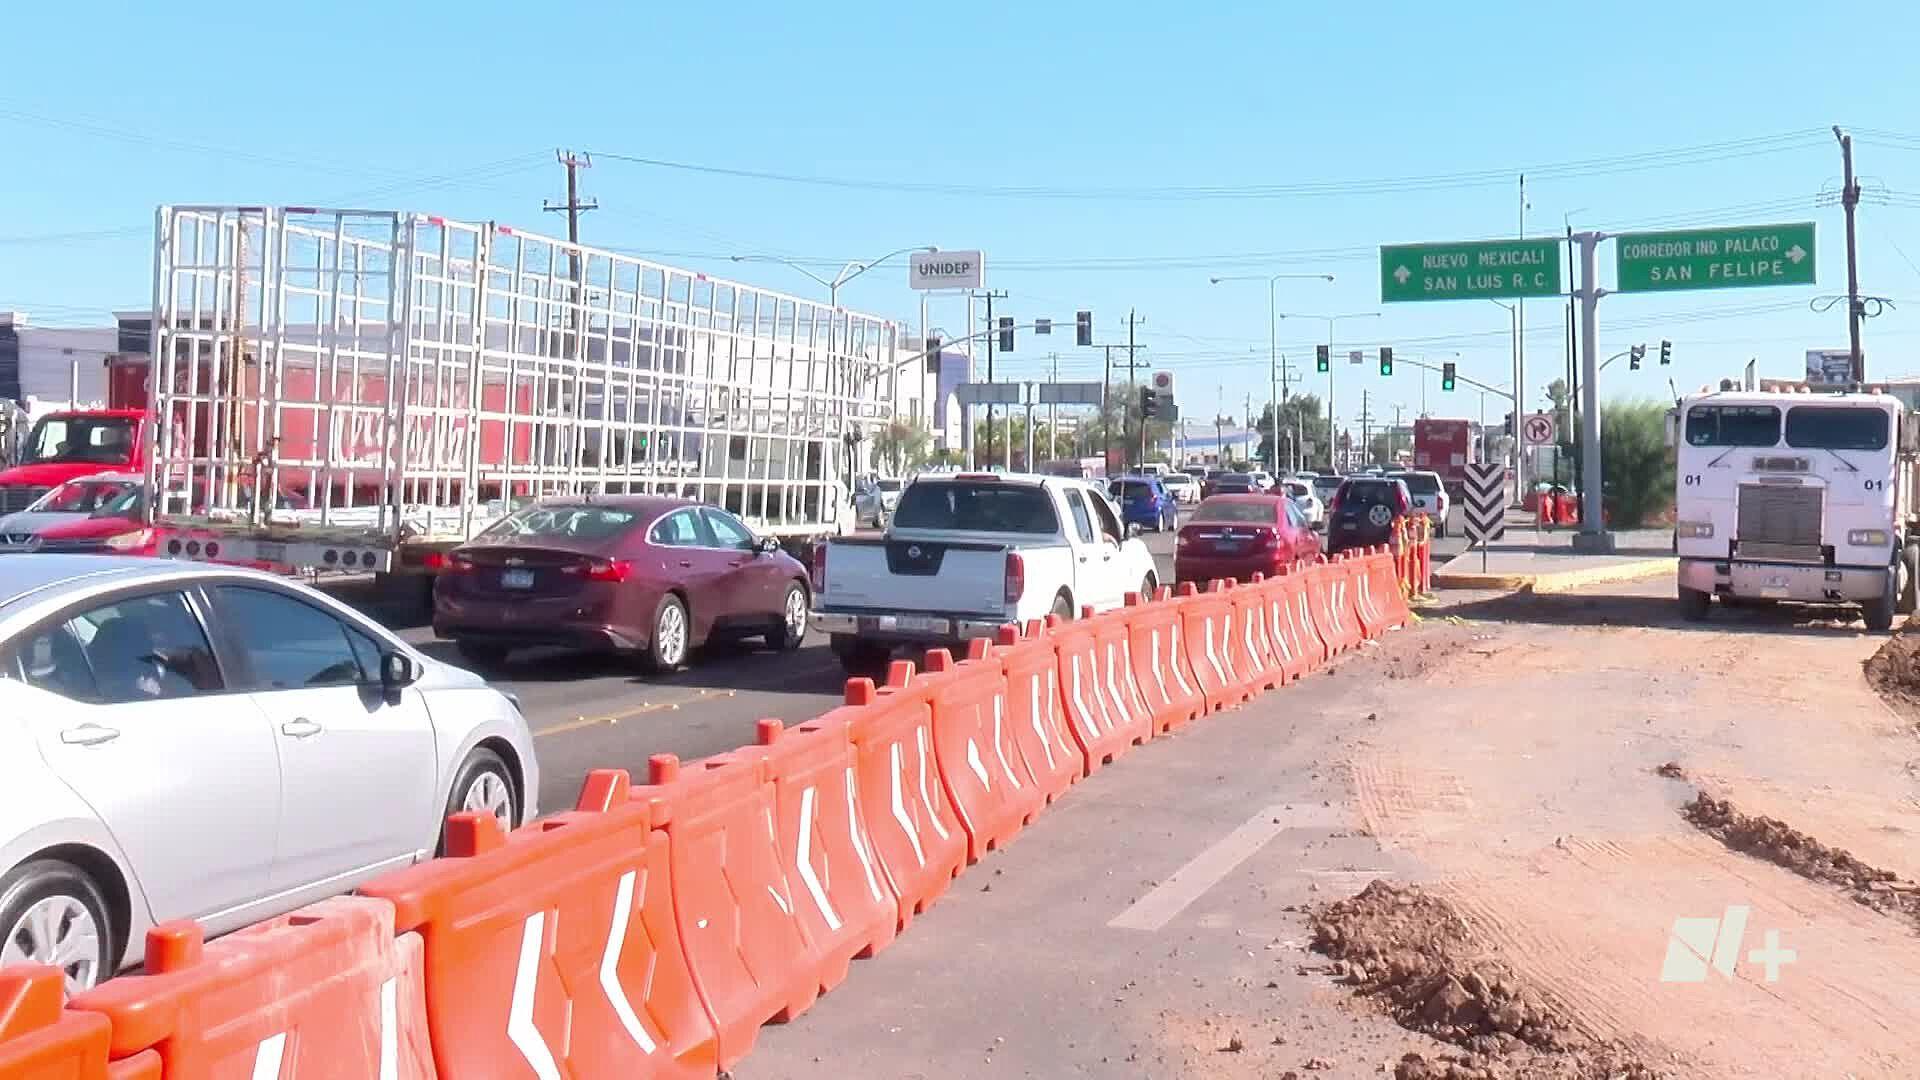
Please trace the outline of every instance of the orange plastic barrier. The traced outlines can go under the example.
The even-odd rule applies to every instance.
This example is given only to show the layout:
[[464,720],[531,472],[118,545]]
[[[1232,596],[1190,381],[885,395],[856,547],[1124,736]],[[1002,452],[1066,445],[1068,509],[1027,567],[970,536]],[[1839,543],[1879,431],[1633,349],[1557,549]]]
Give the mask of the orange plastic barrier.
[[1099,666],[1099,681],[1121,727],[1121,735],[1132,745],[1140,745],[1151,739],[1154,730],[1152,708],[1135,680],[1130,631],[1131,613],[1123,607],[1097,616],[1088,608],[1083,609],[1083,616],[1093,627]]
[[206,944],[199,924],[185,920],[161,924],[148,932],[144,974],[122,976],[73,998],[69,1009],[105,1017],[111,1059],[131,1059],[109,1070],[112,1077],[172,1077],[214,1080],[232,1077],[362,1080],[369,1077],[433,1078],[436,1074],[425,1021],[420,937],[410,934],[395,938],[393,905],[379,900],[340,896],[246,928]]
[[1005,845],[1046,805],[1044,797],[1015,747],[1005,713],[1007,685],[1002,665],[988,656],[988,642],[977,638],[968,643],[968,660],[956,663],[946,649],[929,650],[926,658],[935,753],[941,779],[968,838],[968,864],[978,862],[987,852]]
[[1181,612],[1187,659],[1208,712],[1218,711],[1239,700],[1238,690],[1239,680],[1233,669],[1230,649],[1231,635],[1232,607],[1223,590],[1211,587],[1205,593],[1197,592],[1192,581],[1179,586],[1178,602]]
[[1361,560],[1363,571],[1358,581],[1361,591],[1363,610],[1368,618],[1366,629],[1369,637],[1379,637],[1391,628],[1405,625],[1410,617],[1405,594],[1396,576],[1393,554],[1382,546],[1374,549]]
[[[1265,582],[1261,587],[1263,615],[1269,641],[1274,650],[1283,683],[1295,682],[1306,674],[1314,662],[1308,655],[1307,637],[1300,626],[1295,608],[1295,597],[1304,591],[1297,564],[1293,567],[1281,569],[1275,578]],[[1312,644],[1317,648],[1318,643],[1316,638]]]
[[855,751],[859,794],[872,844],[898,903],[896,926],[903,931],[915,916],[937,900],[966,865],[967,839],[940,780],[934,755],[931,716],[924,680],[917,679],[911,662],[894,661],[883,690],[864,677],[846,682],[845,704],[858,711],[850,715],[850,735]]
[[1085,759],[1088,774],[1130,749],[1132,740],[1117,702],[1111,704],[1102,671],[1095,627],[1086,620],[1063,622],[1049,615],[1046,634],[1054,642],[1058,675],[1069,728]]
[[771,767],[775,793],[777,842],[795,899],[795,915],[807,944],[820,991],[830,990],[844,980],[853,958],[870,956],[891,942],[897,933],[898,903],[873,852],[858,788],[855,752],[850,738],[851,720],[844,709],[838,709],[788,730],[778,719],[761,719],[757,726],[757,748]]
[[648,784],[632,788],[632,798],[652,803],[655,821],[667,834],[674,913],[686,957],[718,1035],[720,1067],[729,1070],[749,1053],[762,1023],[790,1020],[804,1012],[819,996],[820,979],[795,912],[794,892],[784,871],[774,830],[776,803],[771,769],[765,755],[738,750],[683,765],[674,754],[656,754],[649,759]]
[[1086,774],[1085,757],[1068,730],[1060,692],[1053,643],[1039,636],[1043,632],[1038,621],[1030,624],[1028,637],[1011,625],[1001,626],[993,655],[1003,666],[1007,684],[1007,721],[1019,753],[1046,803],[1050,803]]
[[1179,606],[1171,601],[1171,589],[1162,586],[1151,599],[1132,592],[1126,598],[1135,681],[1151,707],[1155,732],[1164,734],[1202,715],[1206,708],[1204,697],[1197,688],[1181,642],[1182,621]]
[[[63,1010],[64,978],[60,969],[43,966],[24,966],[0,971],[0,1077],[22,1080],[101,1080],[108,1075],[109,1025],[106,1018],[94,1013]],[[149,1076],[158,1077],[158,1055],[148,1050]]]
[[1355,645],[1374,636],[1368,629],[1378,622],[1372,615],[1365,600],[1365,568],[1363,560],[1365,552],[1360,550],[1349,550],[1341,553],[1328,564],[1336,573],[1336,599],[1339,604],[1340,625],[1352,632]]
[[1231,589],[1229,594],[1233,608],[1243,690],[1250,695],[1280,686],[1284,681],[1284,671],[1277,658],[1278,652],[1268,635],[1265,603],[1268,591],[1264,574],[1255,573],[1250,585]]
[[1292,599],[1296,624],[1300,630],[1306,653],[1307,670],[1317,669],[1330,661],[1333,655],[1327,631],[1322,629],[1323,619],[1320,594],[1325,590],[1319,583],[1317,562],[1297,565],[1289,576],[1293,579]]
[[630,782],[625,771],[595,771],[583,785],[578,810],[543,819],[508,835],[490,815],[468,812],[449,818],[446,856],[375,879],[361,893],[392,901],[397,925],[425,941],[426,1008],[439,1074],[450,1079],[472,1075],[577,1080],[599,1076],[712,1077],[719,1054],[712,1018],[699,995],[674,917],[668,837],[656,827],[651,806],[627,799]]
[[1345,576],[1342,571],[1324,559],[1309,567],[1305,573],[1315,626],[1327,648],[1329,659],[1355,647],[1360,639],[1358,627],[1343,625],[1342,616]]

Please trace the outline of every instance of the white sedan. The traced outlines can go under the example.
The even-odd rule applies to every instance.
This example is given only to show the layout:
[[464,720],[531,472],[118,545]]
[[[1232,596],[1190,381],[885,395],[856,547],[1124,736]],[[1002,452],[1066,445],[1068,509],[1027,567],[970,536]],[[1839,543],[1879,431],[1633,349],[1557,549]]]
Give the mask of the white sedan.
[[532,817],[539,778],[529,729],[515,702],[469,672],[430,659],[332,598],[277,577],[235,568],[151,559],[36,554],[0,557],[0,790],[0,965],[41,963],[63,969],[70,991],[84,989],[141,960],[148,927],[169,919],[196,918],[211,935],[229,931],[343,892],[383,872],[432,857],[441,845],[444,818],[463,809],[488,813],[510,828]]
[[1319,529],[1325,525],[1325,509],[1322,501],[1315,492],[1313,486],[1307,482],[1295,479],[1290,479],[1282,482],[1285,493],[1294,503],[1312,528]]
[[1171,472],[1161,477],[1162,484],[1178,503],[1190,505],[1200,503],[1201,497],[1200,485],[1191,475],[1179,472]]

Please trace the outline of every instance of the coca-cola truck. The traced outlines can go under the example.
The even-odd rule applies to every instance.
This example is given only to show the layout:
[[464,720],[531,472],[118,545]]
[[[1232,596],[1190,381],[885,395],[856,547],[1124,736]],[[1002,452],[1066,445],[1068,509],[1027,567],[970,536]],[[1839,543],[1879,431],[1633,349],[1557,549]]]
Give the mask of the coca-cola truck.
[[[557,495],[663,493],[697,498],[740,514],[762,534],[795,540],[852,530],[852,477],[869,469],[867,435],[890,422],[898,328],[891,323],[813,302],[508,228],[412,213],[238,206],[170,207],[158,211],[152,357],[160,370],[137,373],[150,412],[171,422],[145,431],[150,524],[169,533],[163,555],[267,563],[304,571],[436,572],[450,550],[528,500]],[[131,366],[114,379],[131,390],[137,374]]]
[[1474,425],[1470,420],[1421,417],[1414,421],[1414,446],[1413,469],[1438,473],[1444,488],[1454,501],[1461,500],[1466,478],[1466,466],[1477,461],[1472,430]]

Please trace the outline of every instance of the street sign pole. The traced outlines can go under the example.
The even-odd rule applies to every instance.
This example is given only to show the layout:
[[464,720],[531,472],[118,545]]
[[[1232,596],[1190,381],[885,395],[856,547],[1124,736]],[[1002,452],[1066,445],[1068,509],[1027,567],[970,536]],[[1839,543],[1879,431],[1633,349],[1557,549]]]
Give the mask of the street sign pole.
[[1604,291],[1599,288],[1597,277],[1598,245],[1608,237],[1598,230],[1576,234],[1580,260],[1580,287],[1577,294],[1581,303],[1582,366],[1584,377],[1582,389],[1582,460],[1586,483],[1582,492],[1581,530],[1573,537],[1574,550],[1591,553],[1613,553],[1614,539],[1604,527],[1603,519],[1599,394],[1598,388],[1597,305]]

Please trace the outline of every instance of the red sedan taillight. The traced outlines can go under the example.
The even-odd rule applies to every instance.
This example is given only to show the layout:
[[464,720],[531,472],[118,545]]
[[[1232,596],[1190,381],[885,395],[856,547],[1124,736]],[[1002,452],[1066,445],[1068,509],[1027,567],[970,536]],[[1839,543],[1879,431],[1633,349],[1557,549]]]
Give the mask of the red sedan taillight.
[[1026,581],[1024,559],[1019,553],[1010,551],[1006,554],[1004,600],[1008,604],[1016,604],[1025,591]]
[[618,583],[625,582],[631,575],[634,565],[627,559],[592,559],[581,563],[577,563],[563,568],[562,572],[580,575],[591,581],[599,582]]

